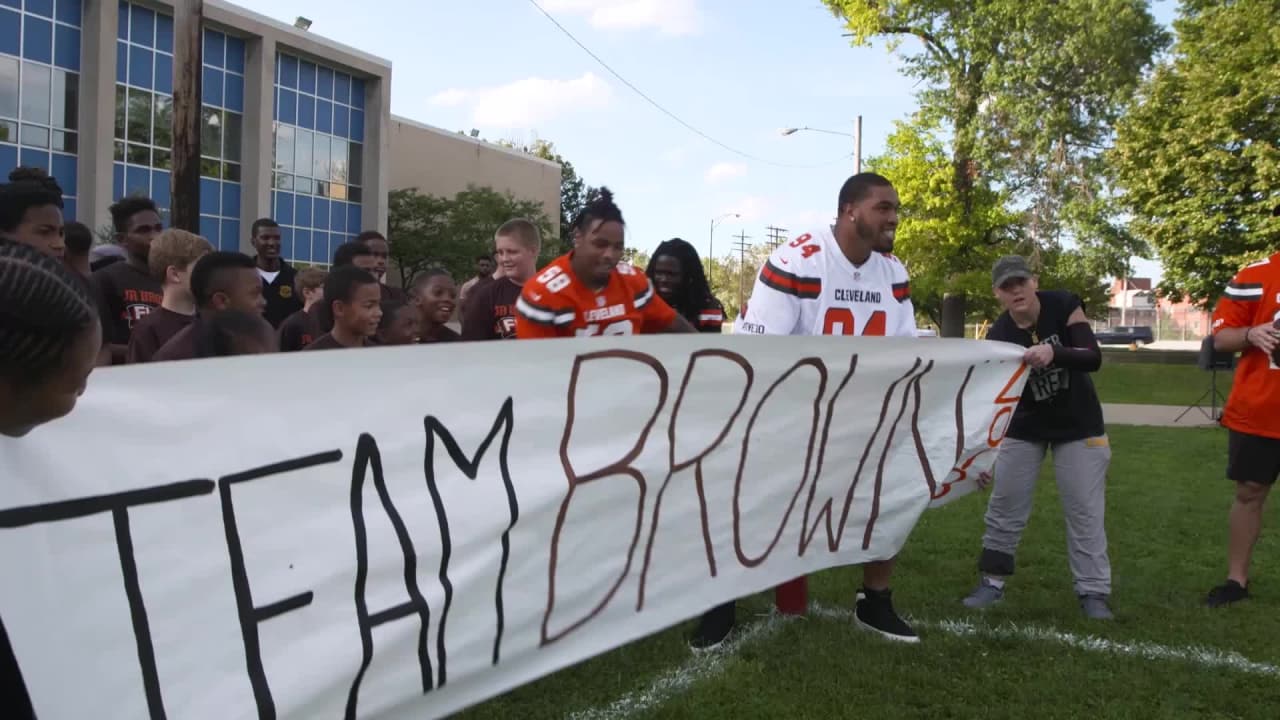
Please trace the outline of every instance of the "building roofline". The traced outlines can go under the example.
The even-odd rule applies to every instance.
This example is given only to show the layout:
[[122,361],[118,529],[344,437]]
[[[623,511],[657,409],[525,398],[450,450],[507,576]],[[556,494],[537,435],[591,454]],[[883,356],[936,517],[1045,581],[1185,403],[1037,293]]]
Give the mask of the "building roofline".
[[467,135],[424,123],[402,116],[392,114],[391,121],[397,122],[454,139],[467,141],[475,145],[484,147],[520,158],[534,161],[558,169],[562,168],[560,164],[534,155],[478,138],[473,138]]
[[[388,70],[392,67],[391,61],[310,31],[303,31],[290,24],[265,15],[225,0],[205,0],[206,16],[209,9],[215,10],[214,17],[207,18],[218,22],[217,13],[224,13],[232,17],[241,18],[268,26],[285,35],[295,42],[286,44],[304,51],[309,51],[323,57],[324,53],[309,50],[308,46],[317,46],[322,49],[334,51]],[[172,6],[172,0],[160,0],[167,5]]]

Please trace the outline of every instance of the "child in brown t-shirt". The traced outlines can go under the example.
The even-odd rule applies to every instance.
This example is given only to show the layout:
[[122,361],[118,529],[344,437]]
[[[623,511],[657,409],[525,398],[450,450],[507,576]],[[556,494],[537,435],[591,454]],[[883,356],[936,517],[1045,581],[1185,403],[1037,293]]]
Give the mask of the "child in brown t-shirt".
[[195,303],[190,287],[190,270],[196,260],[213,251],[211,244],[204,238],[183,230],[171,228],[163,232],[152,241],[148,261],[150,275],[162,283],[162,305],[136,322],[130,336],[126,358],[127,364],[150,362],[157,351],[171,338],[194,321]]

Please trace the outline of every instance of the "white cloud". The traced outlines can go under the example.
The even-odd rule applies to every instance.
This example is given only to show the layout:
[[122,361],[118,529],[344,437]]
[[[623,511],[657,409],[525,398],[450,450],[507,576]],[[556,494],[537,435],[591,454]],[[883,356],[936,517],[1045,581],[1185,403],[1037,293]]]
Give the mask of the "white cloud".
[[722,213],[735,213],[740,216],[734,222],[745,223],[751,223],[763,220],[767,220],[775,205],[774,201],[770,198],[762,196],[748,195],[739,198],[723,205]]
[[606,82],[589,71],[580,77],[567,80],[530,77],[497,87],[466,89],[451,88],[430,97],[431,104],[448,107],[471,105],[473,121],[479,124],[500,127],[525,127],[538,124],[570,111],[585,109],[597,109],[607,106],[612,98],[612,89]]
[[701,17],[696,5],[698,0],[544,0],[543,5],[549,12],[564,12],[586,16],[592,26],[599,29],[630,30],[653,28],[670,35],[686,35],[696,33],[701,26]]
[[664,165],[673,168],[679,168],[684,166],[688,153],[687,148],[680,146],[676,146],[663,151],[659,156],[660,162]]
[[747,175],[747,167],[745,163],[718,162],[712,165],[707,171],[705,175],[706,182],[713,184],[740,177]]

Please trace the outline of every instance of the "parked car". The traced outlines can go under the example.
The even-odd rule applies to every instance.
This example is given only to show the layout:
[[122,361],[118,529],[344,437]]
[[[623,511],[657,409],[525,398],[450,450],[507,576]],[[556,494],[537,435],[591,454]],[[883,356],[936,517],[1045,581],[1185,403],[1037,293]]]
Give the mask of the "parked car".
[[1135,344],[1142,345],[1154,343],[1154,334],[1152,328],[1148,326],[1117,326],[1109,329],[1097,331],[1095,335],[1100,345],[1130,345]]

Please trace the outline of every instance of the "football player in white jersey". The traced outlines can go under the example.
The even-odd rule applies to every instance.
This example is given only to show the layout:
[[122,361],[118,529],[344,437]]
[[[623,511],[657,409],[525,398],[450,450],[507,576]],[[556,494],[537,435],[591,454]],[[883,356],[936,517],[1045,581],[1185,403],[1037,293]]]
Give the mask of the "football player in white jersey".
[[[888,179],[873,173],[862,173],[849,178],[839,191],[837,223],[802,235],[776,249],[762,267],[750,299],[735,325],[735,333],[767,335],[804,335],[917,336],[914,311],[910,296],[908,274],[902,263],[892,255],[899,210],[899,197]],[[863,588],[857,593],[855,618],[859,626],[893,640],[912,643],[920,641],[914,630],[894,611],[889,586],[895,562],[891,559],[863,564]],[[733,626],[733,607],[723,605],[705,615],[694,642],[696,648],[703,634],[709,639]]]

